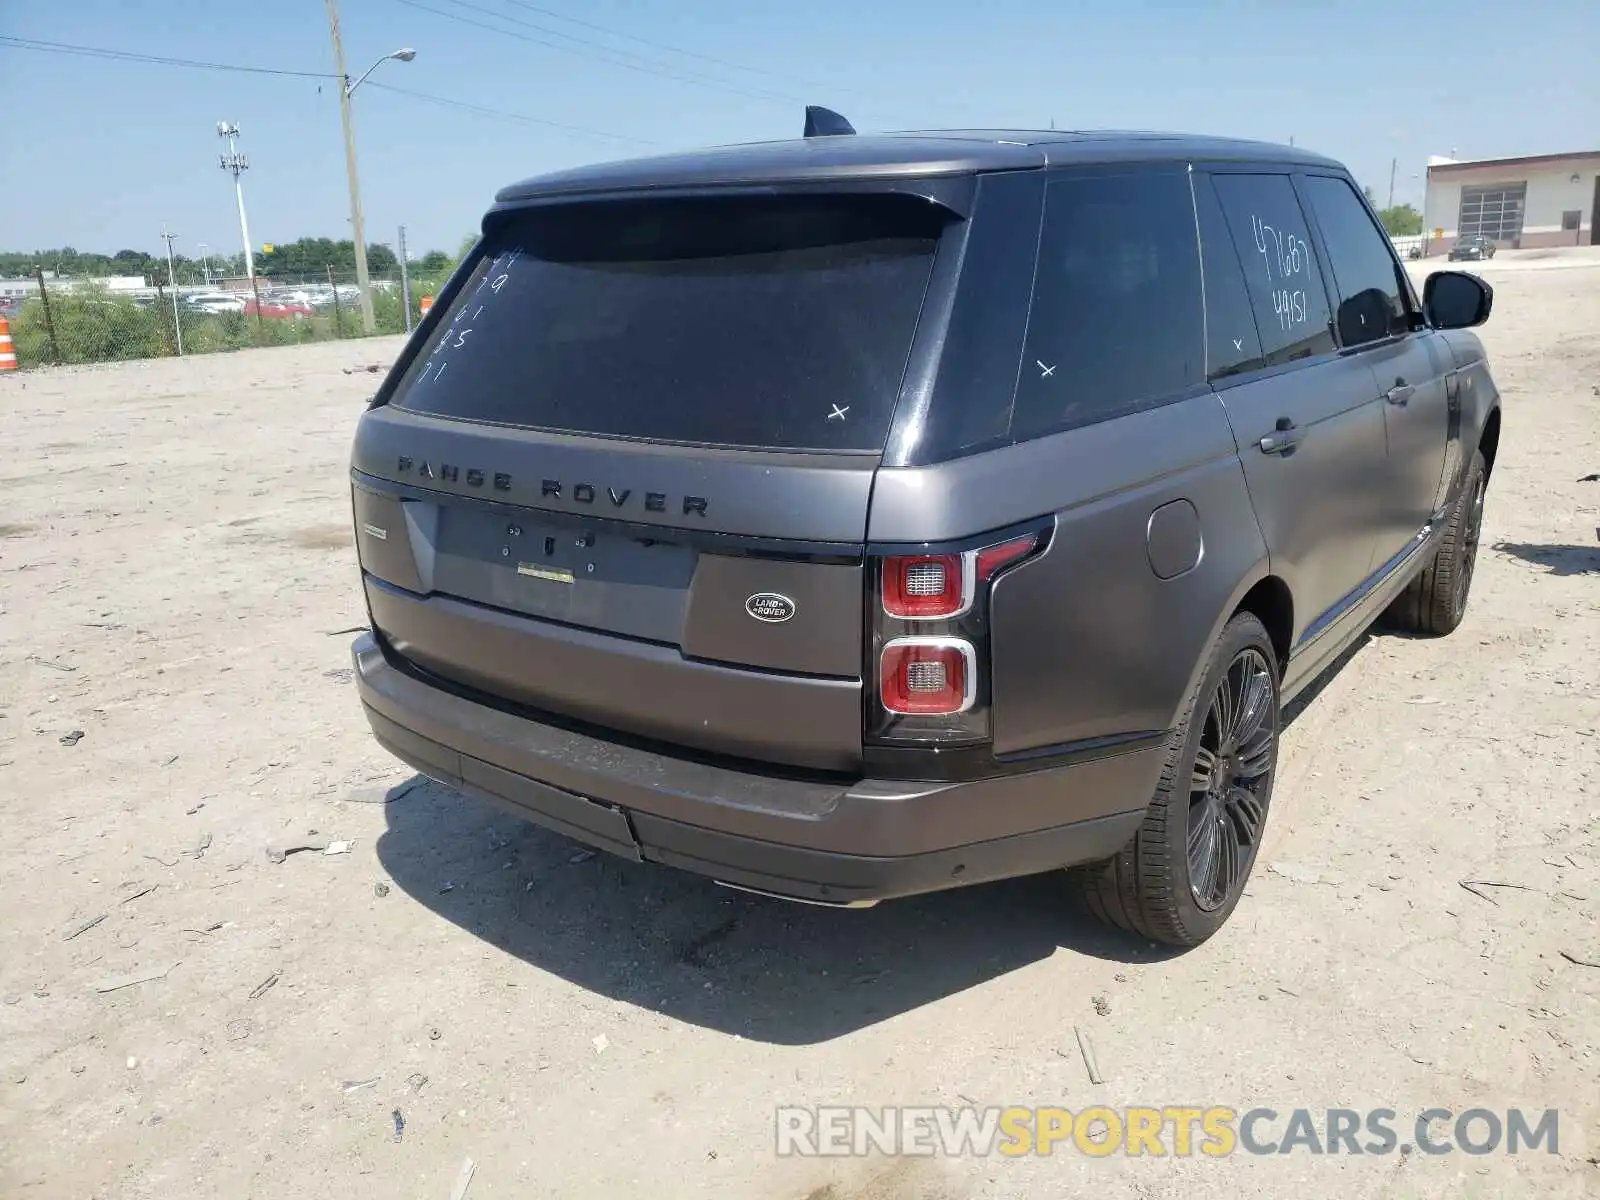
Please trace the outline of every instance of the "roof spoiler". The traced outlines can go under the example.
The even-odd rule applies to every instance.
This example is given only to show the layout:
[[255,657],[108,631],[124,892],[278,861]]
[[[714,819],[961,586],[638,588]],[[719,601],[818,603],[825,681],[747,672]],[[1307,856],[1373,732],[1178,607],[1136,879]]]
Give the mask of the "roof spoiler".
[[807,105],[805,112],[804,138],[834,135],[854,135],[856,131],[849,121],[838,113],[824,107],[813,105]]

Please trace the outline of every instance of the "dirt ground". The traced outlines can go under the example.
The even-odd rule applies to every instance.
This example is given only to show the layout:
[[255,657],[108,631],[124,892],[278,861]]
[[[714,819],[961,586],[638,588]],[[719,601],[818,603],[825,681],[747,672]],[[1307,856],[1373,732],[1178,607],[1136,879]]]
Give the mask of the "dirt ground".
[[[1501,260],[1484,267],[1498,294],[1485,337],[1505,400],[1504,433],[1469,619],[1440,642],[1371,635],[1292,720],[1262,861],[1232,924],[1203,948],[1174,957],[1069,912],[1050,877],[843,912],[774,903],[661,869],[612,861],[413,777],[373,744],[350,684],[348,644],[363,619],[351,544],[345,469],[353,420],[394,340],[26,374],[0,379],[0,1191],[5,1197],[449,1197],[470,1157],[469,1200],[533,1196],[872,1200],[973,1197],[1577,1197],[1600,1190],[1600,484],[1576,481],[1600,468],[1600,264],[1534,272]],[[806,1159],[774,1154],[776,1105],[992,1104],[1394,1108],[1402,1131],[1422,1108],[1560,1109],[1560,1153],[1196,1158]],[[319,838],[349,842],[345,853],[267,854]],[[1089,1081],[1073,1028],[1090,1034],[1104,1083]]]

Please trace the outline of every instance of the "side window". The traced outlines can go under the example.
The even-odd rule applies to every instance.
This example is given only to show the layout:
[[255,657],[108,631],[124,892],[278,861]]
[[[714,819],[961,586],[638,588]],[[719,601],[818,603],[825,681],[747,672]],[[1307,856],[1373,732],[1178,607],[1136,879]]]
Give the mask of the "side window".
[[1173,172],[1065,179],[1049,184],[1025,348],[1012,423],[1012,437],[1021,440],[1108,419],[1150,407],[1203,382],[1205,350],[1200,270],[1193,204],[1187,175]]
[[1208,377],[1212,380],[1263,366],[1261,341],[1240,259],[1209,176],[1199,174],[1193,179],[1201,243],[1208,344]]
[[1288,175],[1217,174],[1213,181],[1245,275],[1267,366],[1271,366],[1335,350],[1327,294],[1310,244],[1308,226]]
[[1355,346],[1407,331],[1410,317],[1402,298],[1399,268],[1390,251],[1387,237],[1376,225],[1348,182],[1339,178],[1313,176],[1305,180],[1310,205],[1321,230],[1339,299],[1336,324],[1341,344]]

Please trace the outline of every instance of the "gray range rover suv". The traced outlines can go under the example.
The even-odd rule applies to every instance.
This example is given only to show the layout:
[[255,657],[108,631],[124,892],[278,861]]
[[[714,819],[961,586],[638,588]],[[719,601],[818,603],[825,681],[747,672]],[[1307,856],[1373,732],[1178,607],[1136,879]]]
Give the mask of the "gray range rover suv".
[[1257,855],[1272,789],[1282,707],[1383,613],[1407,631],[1444,635],[1462,620],[1500,428],[1500,402],[1476,334],[1493,294],[1477,277],[1441,270],[1418,297],[1360,190],[1340,164],[1296,148],[1161,134],[967,131],[864,137],[821,109],[804,138],[585,168],[505,187],[484,219],[482,241],[456,272],[360,420],[353,447],[353,519],[371,628],[353,647],[364,711],[380,743],[417,770],[595,847],[783,898],[843,906],[1059,868],[1094,913],[1142,936],[1187,946],[1212,935],[1235,906]]

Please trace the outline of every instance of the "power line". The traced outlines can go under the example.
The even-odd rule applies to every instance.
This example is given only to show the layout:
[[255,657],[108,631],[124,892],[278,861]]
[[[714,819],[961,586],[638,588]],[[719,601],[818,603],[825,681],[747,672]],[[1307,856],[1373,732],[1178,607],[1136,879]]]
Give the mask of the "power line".
[[365,87],[386,91],[439,105],[458,109],[485,116],[544,126],[572,133],[594,136],[642,145],[657,145],[646,140],[600,130],[567,124],[513,112],[486,107],[468,102],[421,92],[376,81],[369,81]]
[[179,58],[0,35],[0,48],[9,48],[122,61],[128,61],[200,69],[327,80],[336,78],[332,73],[289,70]]
[[578,48],[486,23],[461,14],[432,7],[417,0],[398,0],[400,4],[452,20],[555,50],[608,63],[626,69],[752,98],[784,103],[804,103],[796,97],[769,91],[756,91],[710,77],[687,73],[659,65],[626,53],[468,3],[463,0],[449,0],[461,7],[484,13],[497,19],[574,42]]
[[624,31],[571,16],[522,0],[504,0],[504,3],[620,39],[732,69],[791,81],[809,87],[832,89],[830,85],[807,79],[747,65],[645,38]]
[[[195,60],[104,48],[43,41],[0,35],[0,49],[21,49],[116,61],[124,61],[196,69],[204,69],[325,80],[337,79],[333,73],[297,71]],[[478,105],[465,101],[423,93],[371,80],[365,86],[485,116],[544,126],[564,131],[643,145],[655,145],[646,140]]]

